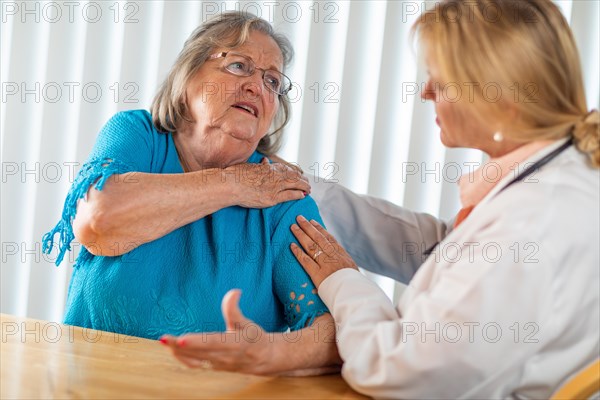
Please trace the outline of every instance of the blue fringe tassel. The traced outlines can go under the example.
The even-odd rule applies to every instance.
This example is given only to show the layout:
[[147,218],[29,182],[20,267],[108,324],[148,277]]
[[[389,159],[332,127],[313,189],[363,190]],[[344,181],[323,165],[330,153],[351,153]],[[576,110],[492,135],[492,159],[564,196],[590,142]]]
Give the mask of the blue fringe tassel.
[[327,311],[320,311],[316,312],[308,313],[303,314],[301,318],[292,326],[290,327],[290,331],[294,331],[299,330],[312,325],[314,321],[314,319],[324,314]]
[[[55,263],[57,267],[62,261],[66,252],[71,250],[71,243],[74,237],[72,225],[77,209],[77,203],[79,199],[84,198],[92,184],[96,182],[94,188],[100,191],[102,190],[107,179],[111,176],[115,174],[130,172],[131,168],[127,164],[107,158],[93,159],[86,163],[79,172],[67,196],[65,201],[61,219],[54,228],[43,236],[42,243],[42,251],[46,254],[50,253],[54,245],[54,238],[55,234],[60,233],[59,242],[59,253]],[[83,247],[78,258],[78,263],[90,259],[94,256]]]

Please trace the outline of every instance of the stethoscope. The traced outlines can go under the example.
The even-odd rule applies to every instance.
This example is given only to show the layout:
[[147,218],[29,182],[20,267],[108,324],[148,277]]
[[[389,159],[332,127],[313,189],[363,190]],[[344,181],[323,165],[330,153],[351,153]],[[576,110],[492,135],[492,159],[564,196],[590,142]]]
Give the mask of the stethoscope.
[[[497,195],[511,186],[526,179],[529,176],[537,171],[545,165],[551,161],[559,155],[565,150],[573,144],[573,137],[572,137],[560,146],[542,158],[527,167],[520,173],[511,181],[494,195]],[[435,249],[441,242],[438,242],[423,252],[423,255],[428,256],[432,254]]]
[[542,158],[533,164],[524,169],[521,173],[499,191],[497,194],[499,194],[510,186],[518,182],[522,181],[530,175],[535,172],[555,158],[565,150],[571,145],[573,144],[573,137],[572,137],[564,143],[559,147]]

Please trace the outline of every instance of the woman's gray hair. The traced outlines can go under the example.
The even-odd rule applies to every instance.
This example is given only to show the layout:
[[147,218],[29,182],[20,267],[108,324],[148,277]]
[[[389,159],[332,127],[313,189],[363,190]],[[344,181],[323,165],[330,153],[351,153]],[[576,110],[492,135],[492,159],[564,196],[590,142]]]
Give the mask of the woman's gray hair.
[[[293,49],[289,40],[283,35],[275,32],[270,23],[265,20],[247,12],[232,11],[223,13],[199,26],[189,37],[167,77],[159,89],[152,103],[151,110],[153,123],[158,131],[174,133],[182,122],[192,122],[187,112],[187,107],[185,99],[186,88],[190,80],[217,47],[236,48],[246,42],[251,32],[256,31],[266,34],[276,42],[283,55],[283,73],[293,58]],[[258,145],[258,151],[266,155],[272,155],[280,148],[283,130],[290,117],[290,102],[286,95],[279,96],[280,107],[271,127],[276,127],[273,132],[262,138]]]

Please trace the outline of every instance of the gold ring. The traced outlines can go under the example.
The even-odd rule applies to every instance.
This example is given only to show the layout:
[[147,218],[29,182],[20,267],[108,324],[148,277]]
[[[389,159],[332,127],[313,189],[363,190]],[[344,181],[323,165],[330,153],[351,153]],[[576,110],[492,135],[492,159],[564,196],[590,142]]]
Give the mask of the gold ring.
[[312,258],[313,258],[314,261],[316,261],[317,257],[324,252],[320,249],[318,249],[315,253]]
[[200,360],[199,365],[200,368],[203,369],[212,369],[212,365],[211,361],[207,360]]

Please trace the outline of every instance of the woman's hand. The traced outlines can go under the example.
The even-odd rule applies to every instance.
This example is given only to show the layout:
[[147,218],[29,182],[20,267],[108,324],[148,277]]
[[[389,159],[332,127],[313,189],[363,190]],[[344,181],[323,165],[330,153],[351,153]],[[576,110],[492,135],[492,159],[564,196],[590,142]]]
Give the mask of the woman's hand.
[[318,222],[313,220],[309,222],[302,216],[298,216],[297,219],[298,224],[293,224],[291,227],[292,232],[303,248],[301,248],[293,242],[290,247],[293,253],[299,262],[311,278],[316,287],[319,288],[320,284],[329,276],[340,269],[346,268],[359,269],[353,260],[332,235],[327,232]]
[[238,305],[241,294],[241,290],[231,290],[224,297],[222,303],[222,311],[226,325],[226,332],[220,333],[210,333],[188,334],[178,337],[167,335],[161,337],[160,341],[169,347],[176,358],[189,367],[196,368],[212,368],[218,370],[232,371],[260,375],[270,374],[274,372],[269,362],[273,358],[272,354],[274,347],[270,342],[269,335],[259,325],[244,317]]
[[260,375],[305,376],[339,372],[341,361],[336,346],[334,321],[329,313],[316,317],[312,325],[291,333],[267,333],[257,324],[245,317],[239,308],[240,290],[235,289],[228,292],[224,297],[222,303],[222,311],[226,326],[226,332],[218,333],[210,333],[188,334],[178,337],[167,335],[161,337],[160,342],[169,347],[175,357],[189,367],[221,370]]
[[303,199],[310,191],[310,186],[306,177],[297,169],[282,163],[269,164],[268,159],[264,158],[260,164],[240,164],[229,167],[223,171],[226,181],[230,183],[238,206],[249,208],[266,208],[285,201]]
[[301,174],[304,174],[304,172],[300,166],[296,163],[292,163],[285,160],[276,155],[272,155],[268,157],[272,162],[277,163],[281,163],[296,170]]

